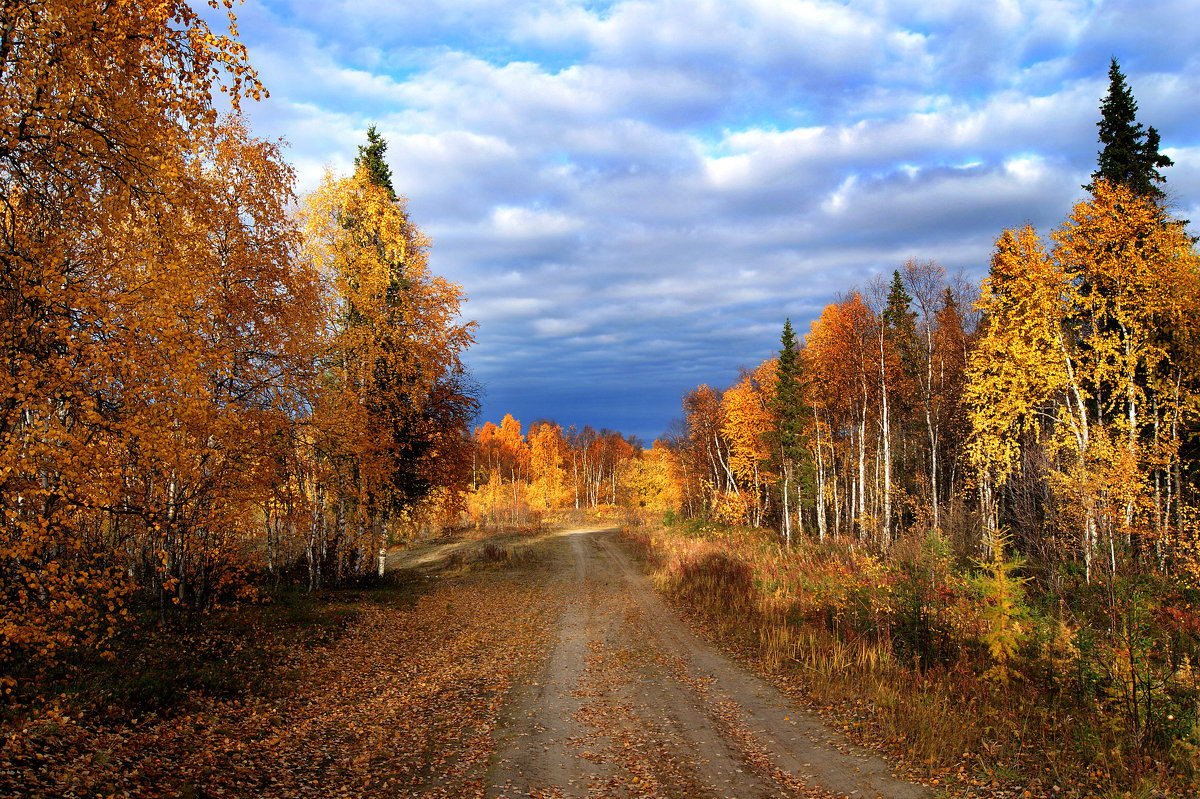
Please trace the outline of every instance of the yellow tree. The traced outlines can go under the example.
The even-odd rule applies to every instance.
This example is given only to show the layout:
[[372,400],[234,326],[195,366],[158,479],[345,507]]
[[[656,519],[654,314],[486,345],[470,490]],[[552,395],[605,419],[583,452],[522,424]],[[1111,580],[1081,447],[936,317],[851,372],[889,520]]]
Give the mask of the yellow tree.
[[[1093,422],[1072,335],[1063,327],[1078,292],[1066,271],[1048,256],[1035,231],[1028,226],[1018,231],[1007,230],[997,239],[989,278],[985,281],[980,301],[986,322],[979,342],[969,361],[966,397],[973,429],[968,458],[979,473],[980,501],[984,516],[984,546],[997,539],[996,491],[1005,483],[1017,462],[1022,434],[1067,430],[1074,445],[1077,478],[1082,481]],[[1096,531],[1093,503],[1080,484],[1079,507],[1082,512],[1081,545],[1089,567]]]
[[681,493],[679,456],[664,441],[656,440],[650,449],[643,452],[640,457],[625,460],[623,479],[630,492],[631,505],[649,513],[662,514],[679,508],[681,504]]
[[365,169],[348,178],[327,174],[319,189],[307,198],[300,217],[305,236],[306,258],[324,273],[338,309],[332,336],[323,359],[328,390],[316,416],[338,433],[337,460],[343,464],[336,474],[339,502],[338,535],[348,536],[352,524],[378,542],[384,521],[425,497],[432,489],[465,487],[469,451],[466,426],[477,405],[467,389],[461,355],[472,341],[473,322],[461,323],[457,317],[465,297],[460,287],[429,271],[427,264],[428,241],[408,217],[403,200],[392,198],[387,188],[376,184]]
[[[3,276],[0,306],[0,543],[0,659],[103,637],[127,573],[204,605],[215,586],[198,583],[198,569],[223,547],[223,521],[237,516],[269,435],[238,439],[278,397],[286,380],[263,362],[279,353],[278,367],[292,357],[276,348],[251,362],[260,345],[278,345],[266,305],[288,303],[288,249],[294,239],[280,212],[289,198],[290,174],[268,146],[251,142],[237,123],[221,127],[211,94],[220,86],[236,108],[240,98],[262,93],[237,41],[214,33],[184,2],[103,4],[52,1],[6,5],[0,12],[0,270]],[[185,512],[204,509],[203,519]]]
[[1050,477],[1059,497],[1059,511],[1078,519],[1081,551],[1089,580],[1097,544],[1106,539],[1109,567],[1115,569],[1118,538],[1136,546],[1137,509],[1145,507],[1151,472],[1156,473],[1153,521],[1162,529],[1164,476],[1177,461],[1179,420],[1190,414],[1194,376],[1186,372],[1177,344],[1190,337],[1197,300],[1197,259],[1190,240],[1156,205],[1121,188],[1097,180],[1091,200],[1077,204],[1070,218],[1054,235],[1055,249],[1048,255],[1031,227],[1000,236],[980,303],[988,321],[979,345],[969,362],[967,395],[973,430],[969,456],[980,471],[980,486],[985,512],[985,540],[993,540],[996,532],[994,489],[1005,481],[1016,463],[1024,433],[1037,438],[1053,457]]
[[530,458],[530,482],[543,510],[559,507],[564,503],[566,479],[563,469],[566,451],[566,444],[559,426],[551,422],[535,422],[531,426],[527,436]]
[[1117,520],[1128,542],[1137,547],[1139,541],[1132,537],[1136,508],[1152,476],[1155,486],[1154,525],[1161,534],[1165,525],[1162,493],[1168,487],[1164,478],[1178,457],[1179,432],[1170,433],[1170,420],[1190,413],[1192,375],[1185,375],[1178,343],[1189,338],[1189,328],[1195,327],[1200,269],[1192,241],[1180,224],[1169,219],[1155,201],[1135,194],[1126,186],[1097,179],[1090,200],[1077,204],[1063,226],[1051,235],[1055,243],[1053,255],[1080,287],[1073,316],[1087,334],[1081,357],[1099,418],[1104,422],[1114,445],[1124,449],[1124,468],[1118,469],[1121,496],[1113,496],[1121,511]]
[[743,376],[742,380],[724,392],[720,406],[721,433],[728,446],[728,465],[743,501],[738,505],[746,517],[737,521],[757,527],[761,525],[769,500],[769,490],[779,476],[769,474],[772,453],[768,435],[775,428],[777,421],[769,401],[774,393],[777,359],[771,359],[762,363],[752,372]]

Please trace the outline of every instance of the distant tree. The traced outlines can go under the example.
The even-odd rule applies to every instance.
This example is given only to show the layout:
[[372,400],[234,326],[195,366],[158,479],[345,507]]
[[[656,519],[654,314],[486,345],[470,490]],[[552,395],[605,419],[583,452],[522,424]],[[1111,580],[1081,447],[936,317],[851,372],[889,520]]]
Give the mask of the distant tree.
[[1137,104],[1114,56],[1111,61],[1109,73],[1110,83],[1108,94],[1100,107],[1102,119],[1097,123],[1102,148],[1099,152],[1097,169],[1092,175],[1093,182],[1083,187],[1094,192],[1095,181],[1102,180],[1126,186],[1136,195],[1148,197],[1157,201],[1163,199],[1163,191],[1156,185],[1166,181],[1158,170],[1173,165],[1173,160],[1159,152],[1160,135],[1154,127],[1145,129],[1136,121]]

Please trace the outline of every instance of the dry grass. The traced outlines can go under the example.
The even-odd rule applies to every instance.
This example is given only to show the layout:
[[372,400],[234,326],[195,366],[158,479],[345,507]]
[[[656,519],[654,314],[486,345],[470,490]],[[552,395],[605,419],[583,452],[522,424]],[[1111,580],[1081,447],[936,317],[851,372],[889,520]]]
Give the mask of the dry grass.
[[703,632],[735,652],[864,743],[870,743],[899,760],[909,773],[941,783],[952,795],[1081,795],[1191,795],[1197,759],[1196,693],[1179,684],[1179,675],[1162,674],[1170,666],[1147,656],[1146,669],[1158,668],[1160,733],[1177,714],[1191,715],[1173,728],[1174,738],[1133,747],[1128,723],[1112,700],[1119,695],[1119,675],[1105,675],[1101,667],[1122,650],[1093,636],[1080,620],[1069,630],[1062,619],[1021,607],[1020,651],[1001,675],[985,643],[994,614],[980,571],[958,568],[937,547],[919,539],[902,540],[883,558],[855,544],[782,548],[771,533],[693,524],[682,528],[626,530],[626,537],[648,567],[659,589],[691,615]]

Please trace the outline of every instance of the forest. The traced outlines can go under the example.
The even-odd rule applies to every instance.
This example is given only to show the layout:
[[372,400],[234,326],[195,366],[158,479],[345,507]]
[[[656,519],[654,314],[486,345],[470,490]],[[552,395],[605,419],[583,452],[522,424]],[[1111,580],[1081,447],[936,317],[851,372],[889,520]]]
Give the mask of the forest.
[[[978,761],[989,784],[1124,790],[1191,792],[1200,771],[1200,261],[1193,236],[1169,204],[1158,131],[1136,121],[1136,103],[1115,58],[1099,116],[1099,161],[1084,196],[1052,231],[999,230],[982,285],[917,257],[839,296],[802,332],[782,319],[779,349],[724,389],[701,385],[684,391],[679,420],[653,445],[615,431],[505,418],[475,426],[480,394],[463,362],[477,326],[461,316],[465,290],[430,270],[430,245],[392,183],[384,140],[372,126],[348,176],[328,171],[318,190],[299,198],[281,143],[256,139],[239,109],[267,95],[235,34],[216,33],[185,2],[129,2],[117,9],[80,3],[17,4],[0,25],[0,227],[0,687],[14,704],[0,718],[18,723],[44,687],[68,683],[97,660],[116,664],[131,635],[204,635],[226,611],[381,583],[389,548],[445,533],[480,536],[579,524],[618,525],[661,591],[733,652],[780,680],[800,683],[809,700],[934,779]],[[536,619],[521,616],[519,634],[534,639]]]
[[[402,523],[452,512],[462,495],[470,459],[466,433],[478,403],[461,359],[475,328],[457,317],[464,291],[428,269],[428,241],[397,198],[383,159],[386,143],[371,130],[350,177],[329,173],[317,190],[299,201],[279,144],[255,139],[236,110],[264,93],[237,40],[214,33],[185,3],[135,4],[117,14],[89,4],[61,3],[6,14],[0,38],[5,103],[0,135],[0,173],[3,177],[0,424],[0,681],[11,690],[18,674],[78,649],[104,648],[134,606],[152,602],[162,624],[238,601],[298,570],[309,590],[373,572],[379,551]],[[233,115],[217,114],[216,95],[233,104]]]

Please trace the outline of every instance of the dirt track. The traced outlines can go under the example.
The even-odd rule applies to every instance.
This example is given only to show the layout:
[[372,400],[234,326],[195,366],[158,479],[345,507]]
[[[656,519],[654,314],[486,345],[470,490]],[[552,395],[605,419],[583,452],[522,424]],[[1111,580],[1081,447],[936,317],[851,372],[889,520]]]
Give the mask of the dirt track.
[[841,736],[797,708],[777,690],[695,637],[654,592],[651,584],[616,541],[615,530],[565,532],[551,550],[563,599],[556,644],[542,673],[519,688],[497,732],[497,750],[490,776],[490,796],[583,797],[720,797],[833,796],[914,798],[928,795],[925,788],[892,778],[883,760],[855,748]]

